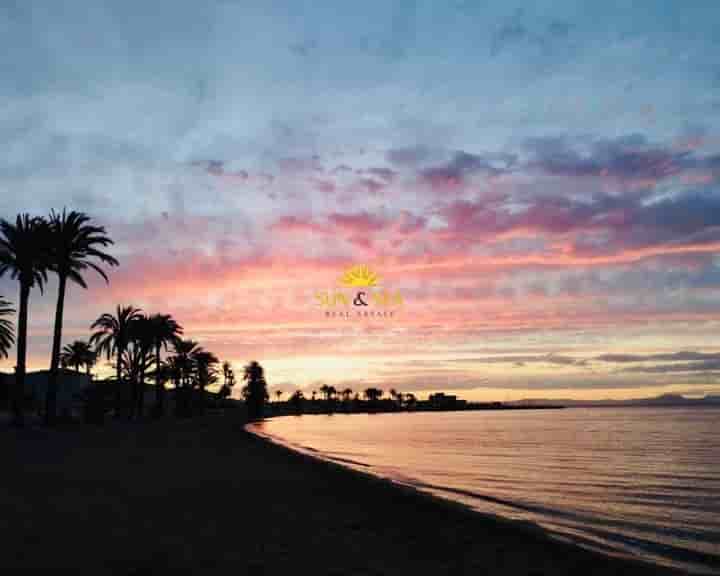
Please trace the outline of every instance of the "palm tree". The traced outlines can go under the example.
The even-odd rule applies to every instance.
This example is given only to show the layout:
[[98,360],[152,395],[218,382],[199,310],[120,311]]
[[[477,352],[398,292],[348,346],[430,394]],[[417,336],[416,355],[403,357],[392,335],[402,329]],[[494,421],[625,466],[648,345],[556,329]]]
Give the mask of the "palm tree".
[[324,396],[325,396],[326,401],[330,401],[330,388],[327,384],[323,384],[320,388],[320,393]]
[[81,366],[85,366],[88,374],[90,369],[94,363],[96,354],[88,342],[78,340],[64,347],[59,356],[60,363],[63,367],[72,366],[79,372]]
[[366,399],[371,402],[375,402],[383,395],[383,390],[371,387],[365,390],[364,393]]
[[173,367],[177,371],[175,395],[177,415],[183,417],[191,415],[191,381],[194,369],[193,354],[201,349],[196,341],[178,339],[172,342],[174,354],[171,358]]
[[162,366],[162,375],[166,381],[170,380],[173,384],[176,390],[180,388],[181,370],[177,356],[168,356]]
[[392,399],[394,399],[397,403],[399,407],[402,407],[403,401],[403,395],[402,393],[397,391],[393,388],[391,389],[390,389],[389,393]]
[[290,398],[289,402],[293,405],[295,409],[298,414],[302,411],[302,405],[305,399],[302,390],[296,390]]
[[348,387],[344,389],[341,393],[344,401],[346,401],[346,402],[350,400],[353,393],[352,389]]
[[11,320],[9,320],[5,317],[15,314],[15,310],[8,301],[1,297],[0,298],[0,357],[7,358],[9,350],[14,343],[15,338],[14,333],[14,326]]
[[262,366],[257,361],[253,361],[245,366],[243,378],[247,383],[244,389],[248,411],[248,419],[255,420],[262,417],[264,404],[268,398],[267,387]]
[[193,355],[202,349],[197,342],[192,340],[185,340],[179,339],[173,342],[173,349],[176,363],[180,371],[180,387],[186,387],[190,386],[193,369]]
[[277,400],[277,402],[280,402],[281,396],[283,395],[283,391],[281,390],[276,390],[275,393]]
[[232,365],[229,361],[224,361],[222,365],[223,376],[224,380],[224,386],[231,390],[235,384],[235,377]]
[[200,348],[194,352],[193,357],[197,383],[200,393],[200,413],[203,414],[205,410],[205,391],[208,386],[216,383],[218,379],[217,374],[217,366],[219,359],[212,353]]
[[224,361],[222,365],[223,379],[223,385],[218,393],[221,399],[223,400],[231,395],[232,389],[235,384],[235,379],[234,374],[231,363],[228,361]]
[[141,315],[131,322],[130,333],[130,339],[132,346],[132,353],[127,353],[128,365],[131,370],[130,381],[133,389],[131,409],[131,417],[137,412],[138,417],[143,417],[145,390],[145,377],[147,370],[155,361],[154,348],[153,327],[149,316]]
[[46,423],[54,422],[57,396],[57,375],[61,344],[66,287],[68,279],[87,290],[87,285],[82,275],[88,268],[95,271],[108,283],[108,277],[100,265],[118,266],[118,261],[100,249],[113,244],[112,240],[106,235],[105,227],[90,225],[90,217],[81,212],[73,211],[66,213],[64,208],[61,214],[51,211],[49,222],[49,242],[47,247],[49,251],[49,269],[58,275],[58,288],[52,350],[46,402]]
[[407,393],[404,400],[405,404],[408,409],[412,409],[416,407],[417,400],[415,395],[411,393]]
[[105,354],[108,361],[114,354],[116,361],[115,415],[120,416],[122,409],[122,378],[123,356],[130,341],[132,322],[141,316],[141,310],[132,306],[122,306],[117,305],[116,316],[106,313],[102,315],[91,325],[91,329],[97,329],[90,338],[90,342],[100,354]]
[[183,332],[183,328],[169,315],[163,314],[154,314],[149,317],[148,322],[149,322],[148,329],[153,347],[154,345],[156,373],[155,371],[156,389],[156,403],[154,411],[159,418],[163,413],[164,395],[164,384],[161,377],[162,371],[159,369],[161,365],[161,348],[167,350],[168,344],[171,344],[177,340]]
[[19,282],[19,307],[17,327],[17,360],[14,389],[12,395],[13,423],[18,426],[24,425],[24,387],[26,367],[27,327],[29,297],[31,289],[36,286],[42,291],[47,279],[47,264],[48,260],[46,251],[48,231],[47,222],[43,219],[25,214],[18,214],[14,225],[4,219],[0,220],[0,277],[7,273]]

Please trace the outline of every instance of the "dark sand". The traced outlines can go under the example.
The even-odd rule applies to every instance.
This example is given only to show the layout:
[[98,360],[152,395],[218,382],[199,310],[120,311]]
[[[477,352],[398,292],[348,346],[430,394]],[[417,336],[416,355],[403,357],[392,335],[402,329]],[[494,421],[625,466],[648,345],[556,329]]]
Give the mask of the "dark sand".
[[46,573],[59,574],[313,574],[416,574],[531,575],[571,574],[576,576],[667,573],[660,568],[614,559],[549,539],[542,532],[470,512],[464,508],[286,450],[243,431],[241,422],[228,417],[214,416],[186,422],[112,423],[103,428],[51,431],[37,429],[1,430],[2,475],[0,497],[0,574]]

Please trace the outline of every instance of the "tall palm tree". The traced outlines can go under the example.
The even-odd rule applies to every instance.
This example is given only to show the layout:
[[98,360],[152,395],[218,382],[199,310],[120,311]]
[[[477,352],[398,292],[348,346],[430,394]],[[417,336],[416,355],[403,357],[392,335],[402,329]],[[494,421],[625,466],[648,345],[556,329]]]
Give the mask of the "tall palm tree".
[[55,417],[57,393],[57,375],[61,344],[66,287],[68,279],[83,288],[88,289],[82,274],[89,268],[98,273],[105,281],[109,282],[107,275],[100,265],[118,266],[118,261],[101,249],[114,243],[107,235],[104,227],[91,225],[89,216],[81,212],[73,211],[67,213],[64,208],[61,214],[52,210],[49,219],[50,240],[48,246],[50,258],[49,268],[58,275],[58,288],[52,349],[48,387],[46,413],[46,423],[52,423]]
[[94,364],[96,354],[88,342],[78,340],[64,347],[60,354],[60,363],[63,367],[68,366],[73,366],[79,372],[81,366],[85,366],[88,373],[90,369]]
[[13,423],[18,426],[24,425],[24,387],[26,367],[27,327],[29,297],[32,288],[37,286],[42,292],[47,279],[47,268],[48,264],[47,251],[48,224],[43,218],[33,217],[25,213],[17,216],[14,224],[4,219],[0,220],[0,276],[8,274],[19,282],[19,307],[17,327],[17,360],[14,389],[12,395]]
[[148,329],[153,347],[155,352],[155,367],[156,401],[154,412],[158,417],[162,415],[164,407],[164,384],[162,378],[162,371],[159,369],[161,365],[161,349],[163,348],[167,351],[168,345],[179,339],[183,332],[183,328],[173,319],[171,315],[163,314],[154,314],[148,317]]
[[116,316],[106,313],[102,315],[91,325],[91,329],[96,330],[91,337],[90,342],[100,354],[105,354],[108,361],[112,356],[116,356],[115,412],[116,416],[120,416],[122,409],[122,376],[123,356],[130,341],[132,322],[141,316],[141,310],[132,306],[122,306],[117,305]]
[[11,320],[9,320],[5,317],[15,314],[15,310],[10,303],[0,296],[0,358],[7,358],[9,350],[14,343],[15,338],[14,331],[14,326]]

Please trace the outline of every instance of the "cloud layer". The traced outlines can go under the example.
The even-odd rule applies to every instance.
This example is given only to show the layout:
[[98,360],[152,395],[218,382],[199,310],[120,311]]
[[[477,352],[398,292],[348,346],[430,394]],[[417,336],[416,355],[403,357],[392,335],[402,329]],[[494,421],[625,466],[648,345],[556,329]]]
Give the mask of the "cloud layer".
[[[107,288],[94,279],[88,292],[73,288],[68,299],[68,337],[84,337],[92,319],[121,301],[171,313],[218,352],[236,362],[260,357],[284,385],[311,386],[313,382],[370,381],[414,389],[508,390],[529,394],[572,389],[587,396],[609,390],[717,390],[720,307],[720,100],[717,96],[719,46],[711,41],[720,8],[701,4],[668,8],[574,3],[451,2],[440,11],[431,3],[404,1],[326,6],[218,1],[206,3],[64,3],[62,10],[31,1],[0,6],[0,61],[7,72],[0,88],[0,137],[6,146],[0,161],[0,216],[11,217],[18,211],[41,213],[64,206],[86,211],[110,230],[121,265]],[[403,309],[391,320],[331,321],[314,305],[316,292],[337,289],[337,279],[348,266],[367,263],[389,288],[403,293]],[[32,293],[30,349],[34,366],[46,365],[54,285],[43,295]],[[460,354],[466,347],[505,347],[504,354]],[[15,299],[16,285],[3,277],[0,293]]]

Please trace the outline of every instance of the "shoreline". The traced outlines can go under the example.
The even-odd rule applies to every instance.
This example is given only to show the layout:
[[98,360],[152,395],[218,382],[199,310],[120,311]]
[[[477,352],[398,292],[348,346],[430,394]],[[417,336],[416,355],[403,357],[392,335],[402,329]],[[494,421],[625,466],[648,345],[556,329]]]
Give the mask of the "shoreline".
[[0,501],[4,519],[0,531],[5,551],[3,566],[11,574],[59,573],[129,575],[165,573],[184,574],[287,574],[301,570],[320,575],[388,575],[487,574],[507,576],[678,574],[682,572],[637,561],[617,558],[549,538],[544,529],[484,515],[463,505],[287,448],[247,431],[235,413],[180,421],[113,422],[101,428],[5,430],[0,435],[0,448],[7,464]]
[[[291,444],[278,437],[253,429],[257,424],[249,423],[244,426],[244,432],[253,436],[273,447],[284,451],[289,455],[301,457],[315,465],[327,466],[340,472],[354,475],[366,482],[380,484],[430,505],[447,509],[449,513],[463,515],[483,521],[497,524],[530,537],[546,541],[549,546],[568,546],[575,550],[626,564],[625,569],[634,571],[625,573],[643,573],[648,570],[655,574],[687,574],[677,568],[657,563],[612,550],[603,550],[598,546],[584,545],[568,536],[550,530],[533,521],[509,518],[495,513],[478,510],[465,503],[452,499],[422,487],[394,480],[390,477],[370,472],[371,466],[351,461],[344,461],[326,456],[321,452],[310,448]],[[283,415],[274,415],[274,419]]]

